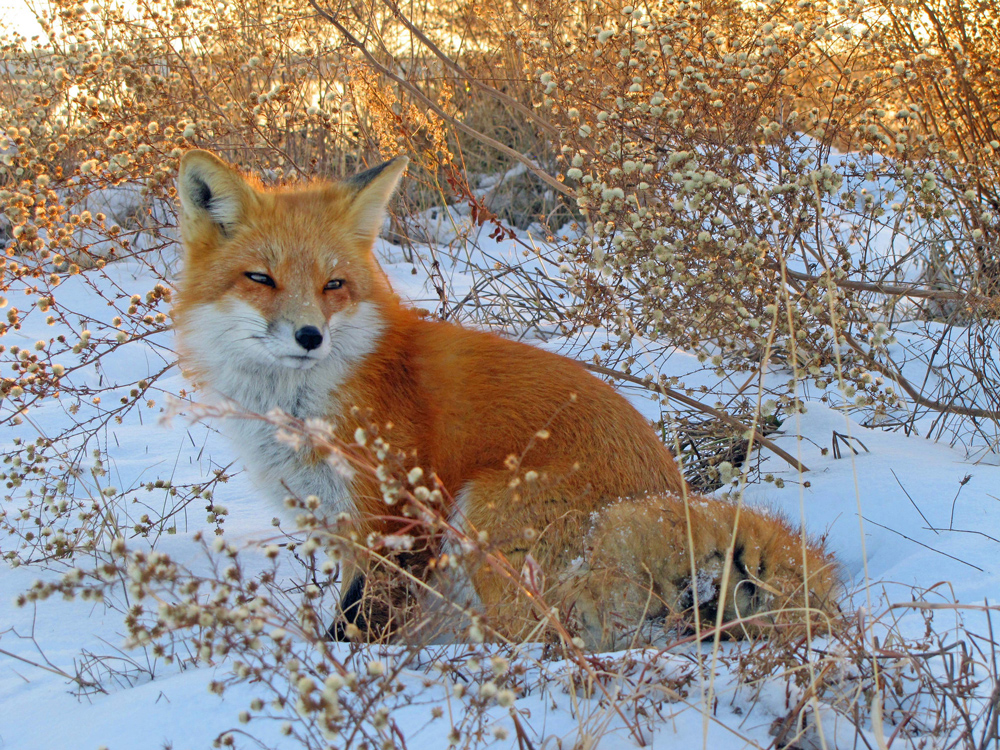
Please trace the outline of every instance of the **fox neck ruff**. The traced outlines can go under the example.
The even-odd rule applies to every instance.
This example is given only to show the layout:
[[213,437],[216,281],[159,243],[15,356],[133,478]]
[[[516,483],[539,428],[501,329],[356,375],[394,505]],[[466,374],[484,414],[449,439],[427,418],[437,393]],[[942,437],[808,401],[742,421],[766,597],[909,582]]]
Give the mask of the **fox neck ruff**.
[[[177,328],[183,364],[195,373],[213,401],[230,401],[251,415],[264,415],[276,409],[300,419],[322,418],[336,427],[341,409],[337,393],[363,359],[377,350],[385,325],[378,307],[366,301],[333,316],[327,323],[329,345],[323,355],[297,368],[283,364],[268,323],[250,307],[234,301],[197,305],[186,312]],[[232,441],[253,479],[272,500],[283,505],[289,495],[303,499],[311,494],[322,498],[328,513],[356,512],[349,493],[351,476],[323,461],[310,460],[309,454],[277,440],[274,425],[259,419],[235,416],[225,419],[222,429]]]

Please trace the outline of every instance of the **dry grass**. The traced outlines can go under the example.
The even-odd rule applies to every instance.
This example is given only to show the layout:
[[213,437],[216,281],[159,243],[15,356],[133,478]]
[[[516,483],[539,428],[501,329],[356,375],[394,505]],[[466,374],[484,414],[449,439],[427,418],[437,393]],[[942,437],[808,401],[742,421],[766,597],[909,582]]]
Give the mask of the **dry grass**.
[[[691,473],[711,489],[749,465],[759,440],[704,419],[719,409],[763,437],[772,414],[794,415],[805,389],[840,385],[840,402],[868,423],[913,431],[933,418],[932,434],[973,447],[996,444],[1000,386],[996,300],[1000,243],[998,16],[991,3],[909,2],[664,2],[639,8],[615,2],[406,6],[379,0],[366,6],[142,1],[129,12],[113,3],[87,8],[58,0],[36,7],[49,41],[35,46],[8,33],[0,49],[0,239],[3,243],[0,336],[16,333],[29,316],[48,318],[63,332],[29,347],[0,343],[0,425],[29,425],[34,408],[59,398],[68,412],[64,431],[17,442],[4,454],[3,557],[12,564],[66,566],[68,579],[27,594],[28,601],[63,591],[121,607],[134,642],[150,659],[82,654],[78,685],[127,681],[155,660],[234,659],[233,680],[259,679],[272,688],[276,703],[249,711],[286,720],[305,746],[322,746],[326,728],[375,746],[399,737],[390,717],[399,670],[434,662],[436,681],[493,684],[453,725],[464,746],[486,743],[485,709],[510,692],[561,689],[596,696],[640,738],[711,671],[699,659],[650,688],[659,654],[585,658],[568,638],[556,639],[545,658],[511,643],[504,667],[491,666],[497,650],[477,643],[430,658],[415,634],[389,671],[379,672],[372,651],[359,646],[344,663],[322,646],[333,598],[323,585],[284,592],[276,575],[215,577],[185,571],[154,549],[188,511],[203,508],[220,535],[227,515],[212,499],[229,466],[194,485],[174,484],[169,473],[129,488],[110,484],[108,429],[135,412],[153,412],[171,393],[161,385],[174,353],[154,344],[160,364],[142,381],[81,386],[73,376],[165,331],[174,271],[173,180],[179,154],[190,146],[210,147],[269,181],[350,174],[372,160],[405,150],[417,165],[393,223],[393,237],[438,286],[433,314],[536,336],[601,337],[595,358],[605,375],[660,393],[665,441],[692,457]],[[903,638],[889,614],[855,621],[826,642],[777,638],[733,655],[716,647],[713,658],[729,658],[747,690],[778,680],[789,686],[788,718],[775,729],[775,747],[817,747],[817,716],[828,710],[897,744],[948,735],[969,750],[997,743],[997,676],[993,634],[944,629],[929,611],[926,638]],[[159,279],[145,294],[109,294],[107,309],[82,313],[63,300],[58,285],[69,276],[102,277],[119,258],[135,259]],[[746,373],[728,401],[647,375],[677,347],[701,354],[705,369]],[[165,614],[118,598],[128,569],[148,573],[129,594],[136,597],[199,586]],[[326,551],[349,543],[349,535],[323,533],[317,542],[282,540],[322,580]],[[490,256],[476,245],[481,232],[513,237],[524,264]],[[472,292],[455,296],[441,268],[471,261]],[[927,380],[909,380],[899,365],[911,356],[927,363]],[[455,222],[446,236],[429,228],[426,212],[435,208]],[[763,374],[774,365],[793,373],[787,385],[763,387]],[[207,558],[236,561],[240,551],[204,540]],[[304,535],[322,527],[306,507]],[[524,674],[543,674],[548,685],[525,685]],[[630,688],[611,700],[609,684]]]

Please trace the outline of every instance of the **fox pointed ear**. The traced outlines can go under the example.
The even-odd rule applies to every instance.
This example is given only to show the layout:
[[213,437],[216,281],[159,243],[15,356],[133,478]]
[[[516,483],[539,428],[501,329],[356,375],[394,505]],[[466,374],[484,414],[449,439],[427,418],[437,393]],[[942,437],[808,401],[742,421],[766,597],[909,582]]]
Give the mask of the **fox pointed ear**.
[[382,228],[387,206],[409,162],[407,156],[399,156],[358,174],[346,181],[346,186],[356,192],[349,209],[350,221],[359,237],[372,242]]
[[254,197],[254,190],[241,175],[213,154],[203,150],[189,150],[182,157],[178,174],[177,187],[182,209],[180,219],[182,234],[186,240],[192,240],[213,229],[227,237],[245,218],[249,207]]

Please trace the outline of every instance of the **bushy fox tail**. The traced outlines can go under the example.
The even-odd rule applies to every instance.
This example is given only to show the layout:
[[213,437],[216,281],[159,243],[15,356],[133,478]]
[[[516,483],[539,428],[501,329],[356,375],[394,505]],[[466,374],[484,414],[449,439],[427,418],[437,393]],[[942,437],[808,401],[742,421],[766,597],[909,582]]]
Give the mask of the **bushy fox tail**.
[[743,637],[783,627],[805,628],[808,622],[814,632],[826,632],[839,612],[840,573],[832,557],[814,542],[806,540],[783,519],[716,498],[689,497],[686,504],[681,497],[667,496],[615,502],[594,516],[585,556],[564,572],[561,587],[590,646],[605,649],[662,641],[673,631],[694,626],[696,607],[702,631],[714,627],[721,606],[726,637]]

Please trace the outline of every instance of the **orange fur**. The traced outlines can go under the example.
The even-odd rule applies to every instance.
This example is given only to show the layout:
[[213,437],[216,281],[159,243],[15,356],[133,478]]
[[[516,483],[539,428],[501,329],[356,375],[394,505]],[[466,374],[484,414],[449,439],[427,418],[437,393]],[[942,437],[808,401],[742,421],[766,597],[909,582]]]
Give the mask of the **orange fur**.
[[[684,607],[684,581],[691,581],[683,496],[687,491],[675,461],[647,422],[622,396],[575,361],[488,333],[425,319],[398,301],[370,252],[388,200],[403,168],[394,162],[360,186],[344,183],[264,190],[203,151],[185,154],[179,179],[186,264],[175,312],[183,363],[210,388],[239,390],[241,373],[220,374],[221,365],[212,359],[211,342],[199,330],[216,315],[251,316],[256,327],[288,323],[288,332],[311,326],[328,333],[332,360],[315,365],[333,383],[319,403],[298,416],[321,416],[333,422],[338,436],[350,443],[360,422],[350,414],[354,405],[381,425],[392,423],[386,438],[427,471],[433,471],[459,502],[469,531],[485,532],[494,548],[518,570],[530,554],[545,572],[549,594],[575,611],[587,642],[595,647],[617,643],[612,621],[622,619],[636,628],[644,617]],[[804,586],[800,538],[781,521],[744,509],[737,534],[737,555],[725,611],[727,617],[764,612],[764,603],[785,606],[812,588],[828,608],[837,582],[829,559],[814,545],[805,550],[811,578]],[[487,565],[468,571],[492,624],[514,638],[534,625],[530,597]],[[691,509],[696,561],[718,572],[723,569],[736,507],[718,500],[696,499]],[[386,528],[375,520],[393,511],[385,505],[377,481],[358,475],[347,489],[351,505],[372,529]],[[283,486],[290,486],[291,475],[311,471],[305,456],[275,465]],[[328,381],[306,373],[292,383],[303,393]],[[275,365],[271,377],[291,384],[294,376]],[[260,375],[247,368],[249,378],[264,378],[270,361],[263,355]],[[250,280],[247,273],[267,274],[274,287]],[[289,362],[311,364],[289,344]],[[370,321],[369,332],[351,327],[356,320]],[[771,597],[747,595],[751,588],[758,592],[770,587]],[[331,279],[344,280],[339,289],[324,288]],[[268,390],[261,384],[250,401]]]

